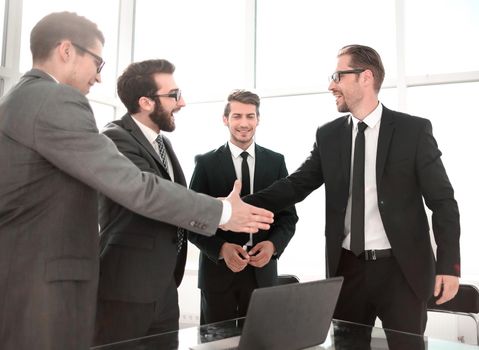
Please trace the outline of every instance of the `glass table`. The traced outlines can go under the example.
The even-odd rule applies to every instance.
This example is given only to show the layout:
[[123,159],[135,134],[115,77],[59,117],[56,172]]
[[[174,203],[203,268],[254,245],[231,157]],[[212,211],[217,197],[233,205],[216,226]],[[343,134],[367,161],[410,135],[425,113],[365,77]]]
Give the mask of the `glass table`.
[[[382,349],[405,350],[425,349],[432,350],[456,350],[479,349],[479,346],[470,345],[431,338],[373,327],[343,321],[333,320],[328,335],[322,344],[308,348],[316,350],[378,350]],[[121,342],[93,347],[92,350],[151,350],[155,349],[162,350],[187,350],[196,345],[206,343],[217,340],[240,335],[244,318],[196,327],[184,328],[178,331],[159,334]],[[288,349],[270,349],[274,350],[290,350]]]

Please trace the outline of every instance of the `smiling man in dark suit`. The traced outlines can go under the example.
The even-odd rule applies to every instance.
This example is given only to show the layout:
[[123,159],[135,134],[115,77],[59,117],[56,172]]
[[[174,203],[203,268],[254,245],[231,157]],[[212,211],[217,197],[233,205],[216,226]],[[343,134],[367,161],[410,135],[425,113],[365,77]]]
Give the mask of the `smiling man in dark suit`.
[[[190,241],[196,245],[201,251],[199,263],[199,276],[198,285],[201,290],[201,323],[205,324],[245,316],[252,291],[256,288],[274,285],[277,277],[277,261],[295,232],[295,225],[298,220],[294,206],[276,213],[275,223],[269,231],[261,231],[258,235],[238,237],[219,229],[213,239],[206,239],[194,233],[189,234]],[[260,100],[258,95],[244,90],[237,90],[230,94],[223,115],[223,121],[230,134],[230,139],[226,145],[196,158],[196,165],[189,188],[202,193],[220,197],[224,196],[237,178],[242,180],[242,196],[264,188],[279,179],[288,175],[283,155],[260,146],[254,142],[255,129],[259,123],[259,112]]]
[[[378,95],[384,76],[384,69],[379,55],[373,48],[360,45],[349,45],[339,51],[336,72],[332,75],[329,89],[336,98],[338,112],[350,113],[318,128],[312,152],[295,173],[260,192],[244,199],[248,202],[263,206],[274,211],[301,201],[314,190],[324,184],[326,199],[327,276],[344,276],[344,282],[335,313],[335,318],[372,325],[377,317],[381,319],[385,328],[423,334],[427,321],[426,304],[431,295],[440,296],[436,303],[443,303],[453,298],[458,289],[460,269],[459,238],[460,234],[459,213],[453,190],[441,160],[441,153],[433,136],[431,124],[429,120],[389,110],[379,102]],[[430,242],[429,227],[423,201],[432,212],[433,233],[437,244],[436,260]]]

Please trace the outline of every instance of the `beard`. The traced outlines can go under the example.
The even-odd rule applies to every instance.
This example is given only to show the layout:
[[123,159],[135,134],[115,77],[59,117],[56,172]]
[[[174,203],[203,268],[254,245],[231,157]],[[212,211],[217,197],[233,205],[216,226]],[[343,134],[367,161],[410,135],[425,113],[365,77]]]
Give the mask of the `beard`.
[[343,113],[349,113],[350,111],[348,104],[347,105],[346,100],[344,96],[345,95],[341,95],[340,97],[342,101],[342,102],[336,105],[338,112]]
[[174,131],[176,127],[172,113],[174,112],[174,110],[170,112],[166,111],[160,104],[159,100],[156,100],[154,111],[150,113],[149,116],[152,122],[156,124],[159,128],[159,129],[163,131],[170,132]]
[[344,104],[337,105],[337,108],[338,112],[343,113],[348,113],[350,112],[349,108],[346,103],[342,103]]

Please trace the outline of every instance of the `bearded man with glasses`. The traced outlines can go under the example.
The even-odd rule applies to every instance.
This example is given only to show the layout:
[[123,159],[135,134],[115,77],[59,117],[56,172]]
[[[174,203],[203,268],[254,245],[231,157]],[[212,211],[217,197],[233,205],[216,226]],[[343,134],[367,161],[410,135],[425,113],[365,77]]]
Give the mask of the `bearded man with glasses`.
[[[119,203],[105,196],[100,196],[100,274],[95,339],[94,343],[97,345],[177,330],[179,325],[179,313],[177,289],[182,279],[186,260],[187,240],[183,231],[168,222],[156,221],[136,213]],[[156,59],[131,64],[118,79],[117,90],[119,96],[128,111],[121,119],[109,123],[102,132],[117,145],[119,150],[142,170],[153,173],[162,178],[182,186],[186,186],[186,181],[181,167],[170,141],[164,134],[175,130],[175,115],[186,105],[173,76],[175,68],[168,60]],[[164,340],[163,348],[175,347],[176,335],[171,339]]]

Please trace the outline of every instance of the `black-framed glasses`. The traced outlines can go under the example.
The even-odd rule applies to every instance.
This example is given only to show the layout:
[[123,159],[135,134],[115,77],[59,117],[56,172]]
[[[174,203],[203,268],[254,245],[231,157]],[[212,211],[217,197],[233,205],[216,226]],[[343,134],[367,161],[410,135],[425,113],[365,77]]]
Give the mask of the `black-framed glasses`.
[[72,41],[72,45],[78,49],[90,55],[95,59],[95,63],[97,68],[97,74],[99,74],[104,66],[105,64],[105,62],[102,57],[99,56],[87,49],[73,42]]
[[367,69],[361,68],[356,68],[358,69],[343,70],[337,71],[332,74],[329,78],[329,82],[334,81],[335,83],[339,83],[341,78],[341,75],[346,74],[359,74],[365,71]]
[[161,97],[167,97],[174,98],[177,103],[181,98],[181,90],[179,89],[175,89],[177,90],[173,90],[168,93],[164,94],[157,94],[149,96],[150,98]]

